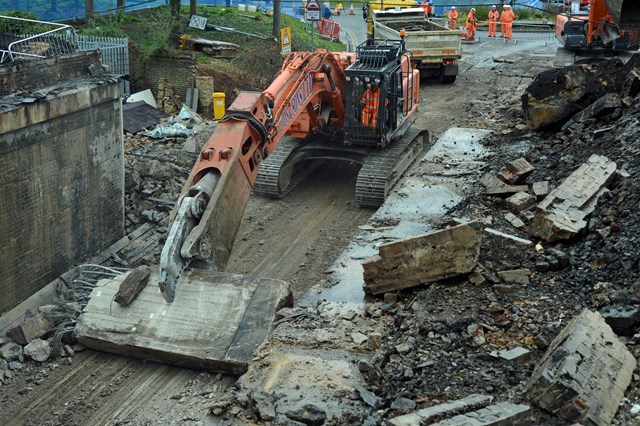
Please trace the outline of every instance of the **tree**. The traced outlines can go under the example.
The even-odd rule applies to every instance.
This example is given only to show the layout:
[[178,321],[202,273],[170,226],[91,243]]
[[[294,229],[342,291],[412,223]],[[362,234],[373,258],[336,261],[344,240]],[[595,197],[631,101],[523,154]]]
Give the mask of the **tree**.
[[171,16],[174,21],[178,20],[178,19],[180,15],[180,0],[170,0],[170,12]]
[[272,33],[275,38],[279,39],[280,37],[280,28],[281,4],[281,0],[274,0],[273,20],[273,24]]
[[197,15],[197,0],[190,0],[190,16]]
[[92,0],[85,0],[85,14],[86,18],[93,18],[94,12],[94,1]]

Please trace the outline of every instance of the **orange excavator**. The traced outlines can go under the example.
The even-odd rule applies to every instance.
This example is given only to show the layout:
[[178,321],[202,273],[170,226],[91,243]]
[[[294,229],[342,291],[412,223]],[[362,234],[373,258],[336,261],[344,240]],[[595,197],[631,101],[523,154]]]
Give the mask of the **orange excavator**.
[[588,6],[583,6],[579,0],[573,0],[573,5],[566,12],[556,15],[556,36],[565,49],[580,51],[600,50],[623,51],[634,51],[640,47],[640,2],[633,0],[589,0]]
[[[180,276],[187,266],[221,271],[225,270],[251,190],[273,197],[283,197],[290,188],[293,176],[303,163],[312,160],[344,160],[362,164],[356,183],[356,202],[362,206],[377,207],[382,203],[391,188],[421,152],[428,137],[426,130],[411,128],[418,110],[420,73],[413,68],[402,39],[397,41],[371,40],[358,46],[355,53],[332,53],[324,49],[289,54],[273,83],[264,92],[241,92],[229,108],[199,155],[171,217],[172,224],[161,254],[159,286],[167,302],[173,301]],[[380,87],[375,120],[362,123],[363,94],[370,84]]]

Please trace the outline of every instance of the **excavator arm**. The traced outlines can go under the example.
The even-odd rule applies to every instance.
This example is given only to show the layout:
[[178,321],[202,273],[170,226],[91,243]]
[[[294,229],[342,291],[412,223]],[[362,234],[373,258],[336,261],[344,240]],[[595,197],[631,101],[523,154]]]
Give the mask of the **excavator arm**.
[[[164,298],[169,302],[173,301],[180,276],[187,266],[223,271],[226,267],[241,221],[261,161],[272,153],[284,136],[307,137],[329,124],[338,125],[341,129],[344,119],[344,106],[343,95],[346,89],[344,70],[353,60],[350,54],[333,54],[322,48],[316,51],[292,53],[286,59],[276,79],[264,92],[241,92],[217,126],[201,151],[172,213],[170,230],[161,254],[159,285]],[[328,116],[335,122],[327,123]],[[328,110],[335,113],[327,115]]]

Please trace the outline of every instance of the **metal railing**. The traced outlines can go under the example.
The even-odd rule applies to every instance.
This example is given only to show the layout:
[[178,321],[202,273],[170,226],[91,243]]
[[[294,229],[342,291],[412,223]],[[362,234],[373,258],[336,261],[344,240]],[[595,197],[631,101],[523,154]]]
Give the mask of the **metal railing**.
[[[533,41],[544,42],[546,45],[555,39],[555,27],[551,24],[519,23],[514,20],[512,27],[512,40],[516,42],[521,41]],[[485,38],[487,37],[488,25],[481,25],[485,23],[481,23],[477,29],[478,33],[478,37]],[[501,25],[499,22],[497,30],[498,34],[498,39],[501,39]]]
[[0,15],[0,64],[6,61],[13,61],[17,58],[43,58],[73,53],[77,51],[77,36],[74,28],[68,25]]
[[99,37],[95,36],[78,35],[77,38],[78,51],[86,51],[99,50],[102,64],[108,67],[108,72],[115,75],[121,76],[129,74],[129,62],[128,39],[124,38]]

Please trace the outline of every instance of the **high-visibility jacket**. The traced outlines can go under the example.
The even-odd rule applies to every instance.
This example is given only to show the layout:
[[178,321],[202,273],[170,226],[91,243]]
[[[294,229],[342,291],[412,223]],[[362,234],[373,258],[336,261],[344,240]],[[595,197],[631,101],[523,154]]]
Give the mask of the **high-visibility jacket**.
[[489,11],[488,17],[489,21],[493,21],[497,22],[497,21],[499,18],[499,13],[496,9],[495,11],[491,10],[493,11]]
[[379,107],[380,87],[375,90],[368,88],[363,92],[361,99],[362,108],[361,117],[362,125],[366,127],[376,127]]
[[455,30],[458,17],[458,13],[456,10],[452,10],[448,13],[449,23],[449,27],[451,30]]
[[467,17],[466,23],[468,28],[469,26],[475,27],[477,22],[477,20],[473,11],[470,11]]
[[423,10],[425,15],[428,15],[430,12],[430,7],[427,1],[423,1],[420,5],[421,6]]
[[500,16],[500,21],[503,23],[512,23],[515,18],[515,15],[513,11],[504,9]]

